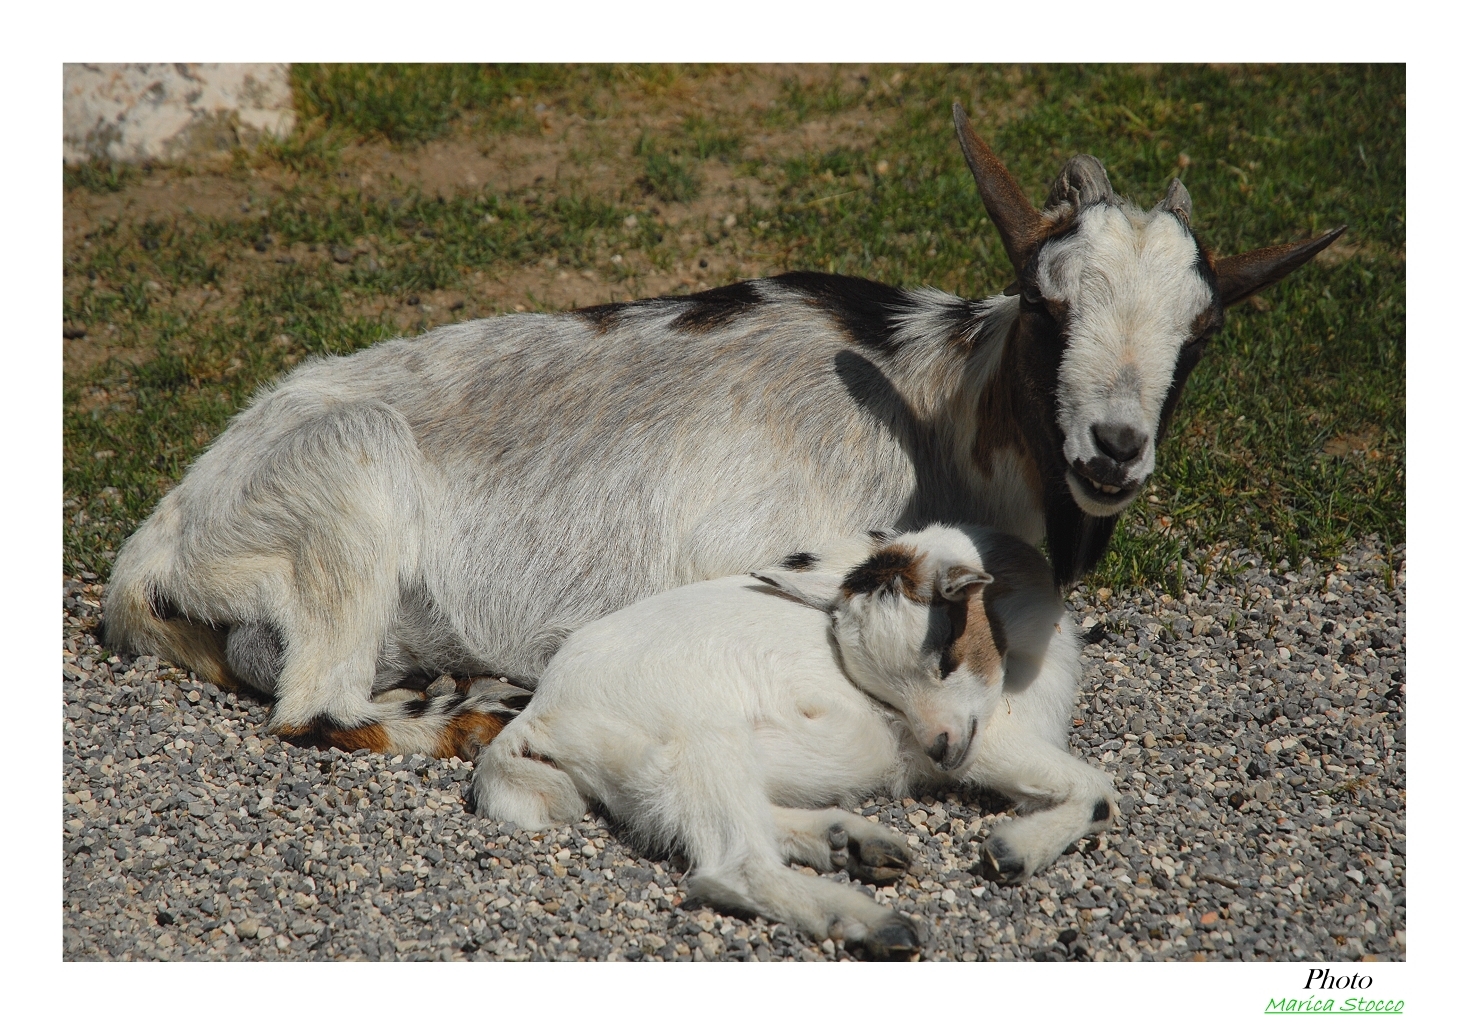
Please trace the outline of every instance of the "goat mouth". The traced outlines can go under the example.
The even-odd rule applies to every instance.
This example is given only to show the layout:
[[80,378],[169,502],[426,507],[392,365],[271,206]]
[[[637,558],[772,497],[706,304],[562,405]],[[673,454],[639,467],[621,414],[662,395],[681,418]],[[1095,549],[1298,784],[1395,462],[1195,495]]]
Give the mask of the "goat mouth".
[[1115,485],[1100,482],[1072,467],[1067,470],[1067,481],[1077,502],[1087,511],[1092,511],[1091,506],[1104,510],[1104,514],[1118,511],[1133,500],[1140,490],[1141,484]]
[[978,719],[973,717],[970,724],[970,730],[963,744],[956,748],[950,747],[949,755],[941,762],[940,767],[947,772],[954,772],[966,762],[973,747],[977,731]]

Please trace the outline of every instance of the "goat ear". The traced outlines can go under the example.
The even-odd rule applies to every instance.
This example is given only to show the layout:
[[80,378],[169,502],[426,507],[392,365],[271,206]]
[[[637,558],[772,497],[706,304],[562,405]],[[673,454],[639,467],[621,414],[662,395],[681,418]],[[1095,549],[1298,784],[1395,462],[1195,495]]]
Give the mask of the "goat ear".
[[1116,204],[1117,199],[1102,163],[1093,156],[1083,154],[1070,158],[1052,185],[1046,204],[1047,210],[1068,202],[1074,211],[1098,203]]
[[1221,299],[1225,306],[1234,304],[1279,281],[1303,265],[1338,238],[1347,229],[1343,226],[1312,239],[1298,243],[1267,247],[1217,260],[1215,267]]
[[1192,206],[1191,197],[1180,179],[1174,177],[1170,183],[1163,198],[1154,209],[1169,212],[1179,217],[1185,225],[1190,225],[1192,213]]
[[984,206],[998,231],[1006,251],[1016,271],[1023,271],[1031,255],[1042,224],[1041,218],[1011,174],[974,130],[961,105],[954,102],[953,116],[963,154],[978,187]]
[[993,576],[980,569],[961,564],[948,567],[939,577],[939,589],[942,596],[946,601],[955,602],[971,598],[975,589],[993,582]]
[[794,572],[778,569],[771,569],[750,573],[753,577],[798,601],[821,611],[828,611],[833,607],[840,592],[842,578],[833,574],[817,572]]

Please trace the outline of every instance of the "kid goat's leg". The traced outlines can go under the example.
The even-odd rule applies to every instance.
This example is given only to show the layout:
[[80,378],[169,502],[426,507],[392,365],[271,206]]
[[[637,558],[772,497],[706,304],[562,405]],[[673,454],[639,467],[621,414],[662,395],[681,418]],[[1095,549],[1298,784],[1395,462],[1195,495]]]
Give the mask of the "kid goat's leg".
[[786,860],[824,871],[848,870],[851,877],[881,883],[900,877],[910,862],[910,855],[900,835],[860,816],[837,808],[805,809],[774,807],[772,811],[780,852]]
[[985,844],[978,867],[985,878],[1004,884],[1019,883],[1055,861],[1068,846],[1088,834],[1106,830],[1117,817],[1117,798],[1109,776],[1034,734],[1015,729],[984,736],[985,745],[966,775],[966,781],[995,789],[1014,800],[1022,816],[995,826]]
[[[864,946],[873,956],[905,956],[919,948],[913,924],[849,886],[799,873],[786,865],[779,839],[799,813],[772,806],[765,795],[762,772],[747,736],[709,733],[686,743],[669,743],[654,753],[648,781],[656,780],[653,787],[642,788],[635,816],[647,822],[649,833],[672,839],[684,848],[692,867],[686,883],[690,894],[714,904],[789,923],[817,939],[833,938]],[[828,851],[830,821],[817,826]]]

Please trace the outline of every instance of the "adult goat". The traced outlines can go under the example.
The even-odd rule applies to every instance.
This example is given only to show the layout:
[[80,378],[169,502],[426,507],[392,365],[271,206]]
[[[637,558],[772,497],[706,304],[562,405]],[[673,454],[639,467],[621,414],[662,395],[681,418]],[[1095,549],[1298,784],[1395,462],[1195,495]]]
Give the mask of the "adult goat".
[[403,680],[497,672],[531,686],[562,640],[578,626],[672,586],[749,571],[781,555],[873,528],[971,521],[1048,545],[1057,583],[1075,582],[1102,556],[1117,517],[1152,473],[1158,440],[1207,339],[1222,325],[1224,308],[1298,268],[1340,233],[1215,260],[1190,231],[1191,199],[1179,181],[1147,212],[1118,199],[1094,157],[1072,158],[1037,211],[955,104],[960,144],[1017,275],[1005,294],[978,301],[831,275],[794,273],[688,296],[462,323],[301,366],[245,408],[119,552],[105,604],[107,639],[114,648],[155,654],[209,678],[274,694],[273,731],[404,753],[487,739],[499,729],[497,710],[456,695],[404,702],[391,693]]

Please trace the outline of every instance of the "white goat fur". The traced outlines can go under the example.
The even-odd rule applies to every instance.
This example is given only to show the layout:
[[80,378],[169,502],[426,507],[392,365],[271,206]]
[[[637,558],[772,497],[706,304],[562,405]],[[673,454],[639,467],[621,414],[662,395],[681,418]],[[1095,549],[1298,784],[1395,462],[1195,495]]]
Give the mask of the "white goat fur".
[[[780,569],[698,583],[656,595],[577,630],[552,659],[529,706],[480,754],[473,787],[479,813],[536,828],[579,819],[590,805],[600,806],[650,847],[683,849],[690,860],[689,891],[717,905],[791,923],[817,938],[844,937],[882,952],[905,951],[916,941],[901,918],[850,888],[789,870],[788,861],[875,878],[908,860],[900,837],[844,809],[879,791],[897,796],[940,785],[984,786],[1000,791],[1034,813],[996,826],[985,849],[987,872],[1013,882],[1052,862],[1069,844],[1114,820],[1115,797],[1108,777],[1068,754],[1067,738],[1079,674],[1077,642],[1040,554],[1013,538],[988,530],[934,526],[917,533],[849,542],[800,556],[810,571]],[[977,737],[949,745],[944,765],[927,757],[935,731]],[[941,625],[956,606],[961,624],[945,635]],[[944,653],[967,652],[942,676]],[[1003,658],[984,640],[1002,636]]]

